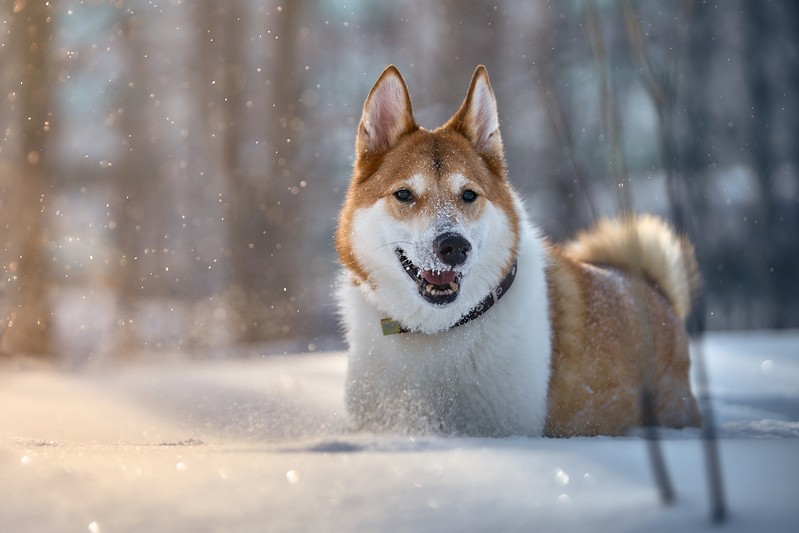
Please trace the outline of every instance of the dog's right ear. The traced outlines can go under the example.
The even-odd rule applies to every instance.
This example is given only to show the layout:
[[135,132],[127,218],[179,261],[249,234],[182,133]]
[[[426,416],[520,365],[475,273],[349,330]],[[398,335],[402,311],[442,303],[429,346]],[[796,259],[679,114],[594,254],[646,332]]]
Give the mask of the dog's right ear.
[[383,72],[370,92],[365,102],[356,140],[356,149],[359,156],[371,152],[382,152],[392,148],[403,135],[418,129],[412,114],[411,101],[406,84],[399,71],[394,65],[390,65]]

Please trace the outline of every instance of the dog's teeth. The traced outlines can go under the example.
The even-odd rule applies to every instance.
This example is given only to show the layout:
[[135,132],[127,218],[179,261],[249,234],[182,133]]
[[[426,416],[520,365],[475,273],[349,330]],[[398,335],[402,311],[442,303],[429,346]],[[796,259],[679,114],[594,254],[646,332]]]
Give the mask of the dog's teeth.
[[428,285],[427,292],[435,296],[439,296],[450,295],[454,293],[454,290],[450,289],[434,289],[433,287],[429,286]]
[[459,289],[459,285],[457,281],[453,281],[446,286],[438,286],[433,284],[425,283],[424,286],[424,291],[428,294],[432,296],[450,296],[456,293]]

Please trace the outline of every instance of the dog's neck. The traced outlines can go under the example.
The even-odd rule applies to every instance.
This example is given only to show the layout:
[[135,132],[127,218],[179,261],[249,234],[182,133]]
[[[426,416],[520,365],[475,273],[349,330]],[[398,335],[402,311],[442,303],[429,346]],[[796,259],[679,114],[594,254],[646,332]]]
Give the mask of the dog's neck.
[[[448,330],[464,325],[474,320],[482,315],[497,303],[507,292],[513,283],[517,270],[517,263],[515,260],[510,269],[497,287],[493,290],[479,303],[468,312],[457,322],[448,328]],[[380,321],[382,330],[384,336],[403,333],[420,333],[402,326],[397,320],[389,318],[384,318]]]

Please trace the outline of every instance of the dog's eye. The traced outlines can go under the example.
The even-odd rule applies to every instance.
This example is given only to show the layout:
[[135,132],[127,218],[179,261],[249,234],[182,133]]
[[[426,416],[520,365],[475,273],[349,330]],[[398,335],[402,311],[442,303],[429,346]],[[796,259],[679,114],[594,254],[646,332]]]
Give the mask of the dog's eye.
[[463,191],[462,196],[463,201],[467,203],[471,203],[475,201],[478,197],[477,193],[472,190],[466,189],[468,190]]
[[394,195],[396,199],[402,202],[408,202],[412,200],[413,196],[410,190],[403,188],[396,191]]

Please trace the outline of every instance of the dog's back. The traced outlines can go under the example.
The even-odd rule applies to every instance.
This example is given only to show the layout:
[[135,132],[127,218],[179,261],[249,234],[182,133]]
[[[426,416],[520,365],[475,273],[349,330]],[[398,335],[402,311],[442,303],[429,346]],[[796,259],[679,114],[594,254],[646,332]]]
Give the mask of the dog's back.
[[604,221],[562,248],[552,247],[548,276],[553,339],[547,434],[558,436],[594,434],[619,434],[642,421],[643,394],[650,394],[654,404],[655,423],[673,427],[697,425],[700,419],[695,400],[690,390],[688,341],[683,322],[690,309],[691,294],[697,282],[695,261],[691,245],[679,238],[659,219],[650,216],[628,217]]

